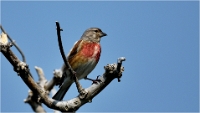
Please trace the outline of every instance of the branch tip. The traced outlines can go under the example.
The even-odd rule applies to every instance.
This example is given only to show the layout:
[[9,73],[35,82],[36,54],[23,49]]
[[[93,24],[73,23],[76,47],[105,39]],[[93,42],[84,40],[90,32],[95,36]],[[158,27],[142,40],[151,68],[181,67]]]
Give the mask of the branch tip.
[[126,60],[126,58],[125,57],[122,57],[118,58],[118,63],[123,63],[121,62]]
[[60,25],[58,21],[56,21],[56,27],[57,25],[56,29],[60,31],[64,31],[63,30],[61,27],[60,29]]

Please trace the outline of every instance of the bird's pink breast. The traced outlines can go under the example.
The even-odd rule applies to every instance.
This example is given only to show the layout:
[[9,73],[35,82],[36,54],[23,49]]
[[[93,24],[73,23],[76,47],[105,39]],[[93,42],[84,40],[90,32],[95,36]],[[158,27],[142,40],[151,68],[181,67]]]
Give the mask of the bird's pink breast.
[[82,47],[82,53],[81,54],[86,57],[91,58],[96,58],[94,59],[98,62],[100,57],[101,51],[101,47],[99,43],[89,42],[91,43],[84,43]]
[[81,79],[85,77],[94,69],[98,62],[100,57],[101,51],[101,47],[99,43],[86,42],[82,42],[80,45],[80,47],[77,54],[69,60],[70,63],[73,69],[76,71],[78,79]]

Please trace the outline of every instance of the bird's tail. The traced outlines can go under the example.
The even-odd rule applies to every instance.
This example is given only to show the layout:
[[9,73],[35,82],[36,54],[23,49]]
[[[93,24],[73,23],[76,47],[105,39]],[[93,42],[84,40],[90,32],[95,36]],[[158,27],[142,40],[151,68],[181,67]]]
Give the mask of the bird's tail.
[[52,97],[53,99],[61,101],[64,97],[66,93],[72,84],[74,82],[68,83],[66,85],[66,81],[64,84],[62,84],[60,88],[56,94]]

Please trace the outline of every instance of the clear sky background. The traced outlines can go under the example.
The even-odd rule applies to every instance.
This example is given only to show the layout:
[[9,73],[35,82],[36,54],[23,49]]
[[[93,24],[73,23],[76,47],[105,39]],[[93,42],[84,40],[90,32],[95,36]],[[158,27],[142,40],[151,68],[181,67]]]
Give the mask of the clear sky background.
[[[77,112],[197,112],[199,109],[199,2],[195,1],[191,2],[187,1],[182,2],[174,1],[167,2],[159,1],[144,1],[140,2],[136,1],[122,2],[123,1],[84,2],[54,1],[38,2],[34,1],[30,2],[1,2],[1,23],[6,31],[17,43],[24,53],[28,64],[35,80],[38,79],[34,66],[38,66],[44,69],[45,75],[48,80],[52,79],[54,69],[59,69],[63,63],[59,50],[55,25],[55,21],[59,21],[61,26],[65,30],[61,33],[65,52],[68,53],[75,41],[79,40],[82,34],[87,28],[94,27],[100,27],[108,36],[102,38],[101,42],[102,48],[102,52],[100,60],[98,64],[89,77],[93,78],[104,73],[103,66],[109,63],[115,63],[118,57],[124,56],[127,60],[123,64],[125,71],[119,83],[116,79],[89,103],[81,107]],[[1,112],[32,112],[31,107],[23,102],[28,93],[28,88],[14,71],[11,65],[1,53]],[[65,101],[78,95],[74,84],[65,97]],[[88,87],[92,84],[90,81],[80,80],[84,88]],[[13,46],[12,49],[21,60],[20,55]],[[45,106],[45,110],[49,112],[53,111]]]

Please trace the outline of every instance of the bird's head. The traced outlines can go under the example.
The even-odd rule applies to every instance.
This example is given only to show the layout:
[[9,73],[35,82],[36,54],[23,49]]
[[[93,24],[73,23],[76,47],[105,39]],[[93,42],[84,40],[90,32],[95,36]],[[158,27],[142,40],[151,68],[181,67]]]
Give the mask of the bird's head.
[[86,30],[83,34],[81,38],[83,40],[94,42],[100,42],[101,37],[106,36],[107,36],[107,34],[103,32],[102,31],[100,28],[98,28],[92,27],[94,28],[90,28]]

